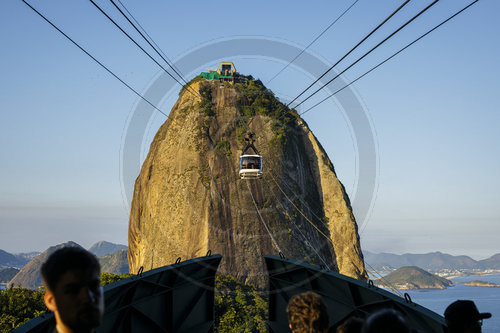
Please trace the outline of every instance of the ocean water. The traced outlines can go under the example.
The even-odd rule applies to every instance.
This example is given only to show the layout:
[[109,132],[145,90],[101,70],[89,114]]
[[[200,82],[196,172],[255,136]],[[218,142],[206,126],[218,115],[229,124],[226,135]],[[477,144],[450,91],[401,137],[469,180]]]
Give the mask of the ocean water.
[[446,307],[454,301],[460,299],[464,299],[473,300],[478,308],[479,312],[488,312],[492,313],[492,318],[483,320],[482,332],[487,333],[500,333],[500,287],[495,288],[481,287],[469,287],[459,283],[475,280],[480,280],[500,284],[500,273],[494,275],[459,277],[451,279],[456,286],[441,290],[425,290],[405,291],[411,296],[412,301],[429,309],[443,316]]

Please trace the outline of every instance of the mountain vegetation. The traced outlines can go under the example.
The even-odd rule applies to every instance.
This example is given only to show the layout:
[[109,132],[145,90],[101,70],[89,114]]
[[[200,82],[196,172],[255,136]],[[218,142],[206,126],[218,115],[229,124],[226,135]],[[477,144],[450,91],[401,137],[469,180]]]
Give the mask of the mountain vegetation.
[[7,268],[1,268],[0,271],[0,283],[6,283],[10,281],[19,271],[19,269],[11,267]]
[[0,290],[0,333],[6,333],[10,331],[31,319],[41,314],[47,310],[43,300],[44,293],[43,289],[34,290],[17,287],[15,288],[9,288],[4,290]]
[[430,273],[416,266],[408,266],[404,267],[401,267],[381,279],[377,280],[377,285],[382,286],[388,284],[398,289],[444,289],[453,286],[452,282],[446,279]]
[[243,332],[267,332],[266,322],[267,314],[268,302],[267,298],[263,296],[265,290],[260,290],[254,285],[242,283],[231,275],[216,275],[215,305],[215,331],[220,333]]
[[101,266],[101,271],[103,272],[120,275],[129,273],[129,269],[127,257],[127,249],[123,249],[116,252],[116,253],[104,256],[98,258]]
[[29,260],[25,258],[25,257],[21,255],[17,255],[9,253],[3,250],[0,250],[0,268],[14,267],[15,268],[21,268],[28,263]]

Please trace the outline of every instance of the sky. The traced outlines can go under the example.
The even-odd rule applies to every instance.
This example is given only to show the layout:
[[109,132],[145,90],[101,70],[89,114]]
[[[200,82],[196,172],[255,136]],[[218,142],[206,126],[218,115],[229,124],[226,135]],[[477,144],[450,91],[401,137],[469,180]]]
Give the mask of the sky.
[[[500,252],[500,186],[499,109],[498,105],[500,44],[498,39],[500,2],[492,0],[481,0],[468,10],[352,85],[349,94],[340,93],[305,114],[304,118],[331,158],[338,176],[352,200],[365,189],[359,175],[363,165],[375,165],[369,171],[375,185],[373,199],[364,203],[368,213],[354,205],[363,249],[374,252],[423,253],[438,251],[481,259]],[[20,0],[0,1],[0,142],[0,249],[13,253],[45,250],[49,246],[71,240],[88,247],[101,239],[127,245],[129,204],[126,192],[133,185],[122,177],[129,165],[122,157],[130,148],[126,139],[137,126],[136,118],[142,111],[140,98],[122,84],[45,22]],[[122,0],[124,4],[163,50],[181,69],[187,80],[208,69],[215,69],[221,60],[233,61],[238,71],[259,78],[282,100],[291,100],[317,78],[308,58],[330,67],[403,2],[390,0],[372,1],[360,0],[300,57],[277,77],[270,81],[296,54],[290,50],[302,50],[355,1],[258,1],[229,3],[225,1],[168,2]],[[31,0],[31,4],[141,94],[148,94],[165,73],[123,35],[89,1]],[[340,77],[348,83],[470,2],[460,0],[441,0],[415,21]],[[413,0],[330,73],[341,71],[431,2]],[[146,122],[136,139],[140,147],[139,159],[143,161],[155,132],[166,118],[150,108],[142,115]],[[168,114],[177,98],[180,87],[172,81],[156,96],[159,108]],[[146,47],[109,1],[99,0],[98,4]],[[350,106],[355,104],[360,106],[369,126],[361,133]],[[329,94],[322,91],[298,108],[302,112]],[[368,154],[362,153],[362,137],[373,139],[374,146]],[[212,56],[204,50],[214,50],[231,58]],[[259,41],[250,51],[244,51],[250,40]]]

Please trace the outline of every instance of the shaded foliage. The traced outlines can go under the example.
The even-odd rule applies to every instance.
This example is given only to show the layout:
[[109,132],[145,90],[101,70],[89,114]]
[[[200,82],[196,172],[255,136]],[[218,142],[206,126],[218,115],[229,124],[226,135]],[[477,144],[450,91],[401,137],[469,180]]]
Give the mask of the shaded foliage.
[[216,275],[215,305],[215,330],[222,333],[229,332],[267,332],[266,324],[268,300],[263,295],[263,291],[258,289],[253,285],[248,285],[241,282],[231,275]]
[[205,84],[200,87],[199,91],[201,96],[202,96],[202,100],[199,102],[199,106],[203,112],[206,116],[212,116],[216,114],[213,110],[214,104],[212,101],[212,91],[210,85]]
[[0,282],[2,283],[6,283],[10,281],[19,271],[19,269],[11,267],[7,267],[9,268],[4,268],[0,269]]
[[230,144],[227,140],[222,140],[217,143],[215,148],[219,150],[225,154],[226,156],[230,156],[231,155]]
[[3,290],[0,290],[0,333],[8,332],[35,317],[47,311],[43,298],[45,292],[43,288],[36,290],[32,290],[19,287],[14,287]]
[[130,274],[124,274],[118,275],[110,273],[101,273],[101,285],[104,286],[113,283],[122,279],[127,278],[133,276]]
[[[255,80],[249,75],[247,84],[239,83],[235,84],[234,88],[241,94],[237,100],[237,106],[244,122],[246,122],[252,117],[256,115],[262,115],[273,119],[272,128],[278,142],[284,144],[287,142],[287,135],[290,130],[287,124],[294,119],[295,111],[288,108],[276,98],[273,92],[265,87],[260,80]],[[238,133],[238,140],[242,140],[247,129],[241,129]]]

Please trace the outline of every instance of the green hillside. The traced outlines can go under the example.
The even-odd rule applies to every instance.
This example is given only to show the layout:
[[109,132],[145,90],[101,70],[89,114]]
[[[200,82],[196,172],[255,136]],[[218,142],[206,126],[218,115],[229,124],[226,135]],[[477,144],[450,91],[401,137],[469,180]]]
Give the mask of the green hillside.
[[[394,271],[383,278],[383,281],[393,286],[398,289],[444,289],[448,287],[453,286],[452,282],[446,279],[430,273],[416,266],[405,266]],[[377,281],[377,285],[383,286],[379,278]]]
[[90,252],[94,254],[95,256],[100,257],[114,254],[119,251],[122,250],[126,250],[127,246],[119,244],[117,244],[105,241],[99,241],[91,246],[88,250]]
[[0,269],[0,283],[6,283],[10,281],[19,271],[19,269],[18,269],[10,267],[8,268],[4,268]]
[[98,257],[101,267],[101,272],[105,272],[120,275],[129,273],[129,269],[127,257],[127,250],[120,250],[114,254],[100,257]]

